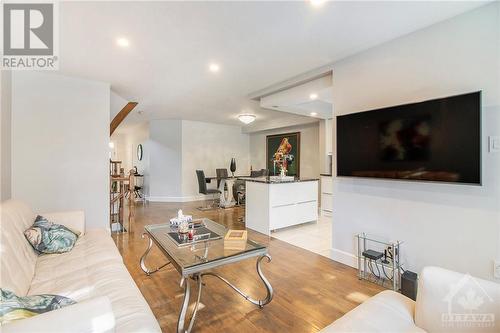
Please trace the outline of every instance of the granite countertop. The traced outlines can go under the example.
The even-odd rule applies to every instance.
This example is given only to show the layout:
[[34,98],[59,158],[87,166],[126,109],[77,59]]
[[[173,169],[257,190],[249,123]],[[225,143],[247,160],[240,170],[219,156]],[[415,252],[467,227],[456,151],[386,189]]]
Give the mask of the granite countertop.
[[327,176],[331,177],[333,175],[329,173],[322,173],[319,175],[323,176]]
[[313,181],[317,181],[320,179],[316,178],[299,178],[295,177],[293,180],[285,180],[273,179],[270,177],[241,177],[237,179],[239,179],[247,181],[254,182],[270,184],[292,183],[303,182]]

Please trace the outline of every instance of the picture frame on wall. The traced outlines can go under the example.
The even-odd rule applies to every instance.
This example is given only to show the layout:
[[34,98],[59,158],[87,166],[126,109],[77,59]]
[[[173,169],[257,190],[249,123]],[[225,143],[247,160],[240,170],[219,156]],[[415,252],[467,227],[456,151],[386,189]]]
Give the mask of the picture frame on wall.
[[276,175],[280,175],[281,169],[284,167],[286,171],[286,175],[291,176],[300,177],[300,132],[294,132],[292,133],[287,133],[271,135],[266,135],[266,166],[271,176]]

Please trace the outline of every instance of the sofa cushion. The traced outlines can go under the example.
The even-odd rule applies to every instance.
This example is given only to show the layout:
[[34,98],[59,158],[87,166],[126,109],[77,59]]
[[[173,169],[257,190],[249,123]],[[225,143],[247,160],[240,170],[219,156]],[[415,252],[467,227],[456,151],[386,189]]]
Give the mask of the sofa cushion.
[[2,304],[0,308],[0,324],[4,324],[13,321],[28,318],[43,313],[58,309],[70,305],[75,304],[76,302],[68,298],[57,295],[42,295],[24,296],[20,297],[9,291],[4,289],[0,289],[0,297]]
[[0,224],[0,239],[1,249],[0,264],[2,268],[0,271],[0,286],[15,293],[17,296],[25,296],[27,293],[34,275],[36,262],[38,256],[25,238],[23,232],[33,224],[36,216],[30,208],[22,202],[13,200],[9,200],[0,204],[1,223]]
[[148,305],[125,267],[113,241],[105,231],[88,230],[86,234],[80,238],[72,251],[68,253],[40,256],[33,281],[28,293],[29,295],[50,293],[69,297],[79,302],[101,296],[107,296],[110,300],[116,322],[116,332],[159,332],[160,328]]
[[122,263],[122,259],[108,232],[104,229],[89,229],[86,234],[78,239],[73,249],[69,252],[61,254],[45,255],[39,257],[36,266],[36,273],[31,283],[35,284],[42,281],[55,279],[62,276],[76,272],[83,268],[106,264],[110,262],[115,262]]
[[367,300],[321,331],[322,333],[339,332],[379,332],[383,333],[392,332],[426,332],[416,326],[413,320],[414,308],[414,301],[398,293],[388,290],[382,292]]

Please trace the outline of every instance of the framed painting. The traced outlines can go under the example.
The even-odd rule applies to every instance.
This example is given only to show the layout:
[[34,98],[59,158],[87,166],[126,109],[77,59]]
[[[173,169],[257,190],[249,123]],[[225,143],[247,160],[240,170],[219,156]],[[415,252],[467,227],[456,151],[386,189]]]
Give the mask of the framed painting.
[[280,175],[281,169],[284,168],[285,174],[289,176],[293,176],[300,177],[300,132],[295,132],[293,133],[288,133],[273,135],[268,135],[266,138],[266,164],[270,175]]

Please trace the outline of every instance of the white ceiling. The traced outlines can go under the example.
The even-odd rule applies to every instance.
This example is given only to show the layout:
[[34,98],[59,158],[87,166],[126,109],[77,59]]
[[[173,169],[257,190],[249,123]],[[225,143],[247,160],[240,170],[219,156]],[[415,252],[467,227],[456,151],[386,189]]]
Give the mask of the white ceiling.
[[[422,28],[480,6],[483,2],[344,2],[338,1],[326,3],[321,8],[314,8],[307,1],[281,2],[261,2],[65,2],[60,4],[60,70],[64,73],[110,82],[113,90],[129,101],[138,101],[139,105],[126,122],[130,123],[161,118],[184,119],[233,124],[239,124],[235,116],[242,112],[254,112],[259,119],[255,123],[287,116],[281,112],[261,109],[257,102],[247,97],[251,93],[296,75],[335,61],[397,37]],[[130,47],[125,49],[118,47],[115,40],[120,36],[130,40]],[[220,73],[212,74],[207,68],[210,61],[220,63]]]

